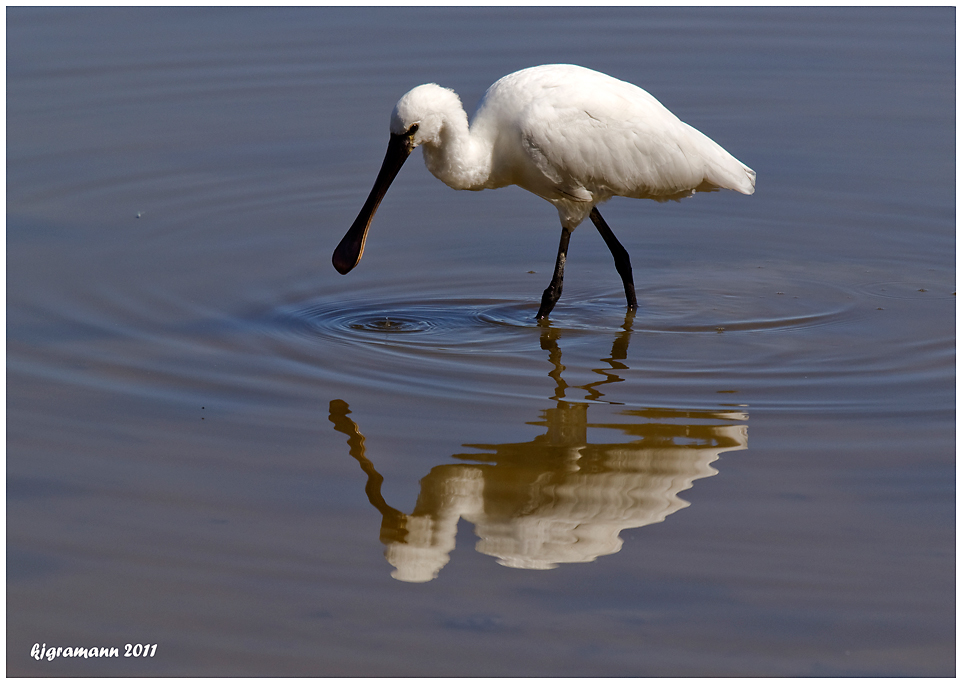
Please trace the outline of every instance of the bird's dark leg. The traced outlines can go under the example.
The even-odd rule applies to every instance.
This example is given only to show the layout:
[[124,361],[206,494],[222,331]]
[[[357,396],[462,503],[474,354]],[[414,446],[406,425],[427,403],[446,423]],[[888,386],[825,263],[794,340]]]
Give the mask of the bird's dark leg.
[[590,217],[612,254],[616,268],[623,281],[627,301],[628,311],[634,311],[638,308],[633,282],[632,269],[628,252],[617,239],[601,215],[597,208],[591,208]]
[[543,294],[540,308],[537,315],[538,320],[545,319],[553,308],[561,295],[563,284],[563,275],[567,251],[571,233],[570,229],[563,226],[554,273],[551,281],[549,285],[545,290]]

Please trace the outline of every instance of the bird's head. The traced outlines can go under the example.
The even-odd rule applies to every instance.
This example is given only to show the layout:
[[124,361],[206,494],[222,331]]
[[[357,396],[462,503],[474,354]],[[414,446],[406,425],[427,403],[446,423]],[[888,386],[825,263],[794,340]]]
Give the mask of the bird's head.
[[451,90],[443,88],[435,84],[425,84],[412,89],[399,100],[391,115],[389,146],[382,165],[369,196],[357,218],[336,248],[332,258],[333,264],[338,272],[345,274],[354,268],[362,256],[368,231],[378,206],[401,167],[414,148],[423,144],[429,147],[440,144],[445,123],[451,116],[463,117],[466,127],[466,116],[457,95]]
[[447,119],[452,116],[466,117],[460,99],[454,91],[432,83],[418,86],[407,93],[398,101],[391,115],[390,130],[392,135],[409,136],[412,148],[424,144],[440,144],[442,130]]

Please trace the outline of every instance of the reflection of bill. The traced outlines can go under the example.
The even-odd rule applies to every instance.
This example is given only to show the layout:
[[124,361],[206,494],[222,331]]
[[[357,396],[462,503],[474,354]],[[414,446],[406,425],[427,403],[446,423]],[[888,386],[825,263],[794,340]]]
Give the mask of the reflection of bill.
[[[421,489],[413,512],[407,515],[387,505],[380,492],[382,479],[365,453],[364,438],[351,418],[347,402],[335,400],[330,403],[330,418],[336,430],[348,436],[350,452],[368,476],[366,492],[371,503],[383,514],[380,538],[388,560],[396,569],[391,576],[403,581],[424,582],[436,577],[454,548],[458,522],[461,517],[474,524],[478,538],[477,551],[496,557],[500,564],[515,568],[550,569],[560,563],[587,562],[621,550],[620,531],[663,521],[669,515],[689,505],[677,495],[692,486],[694,480],[717,474],[710,464],[723,452],[747,448],[747,415],[742,411],[678,411],[665,409],[625,410],[623,423],[593,424],[587,422],[588,404],[559,400],[536,425],[546,426],[546,433],[524,444],[464,445],[485,453],[454,455],[459,460],[476,462],[437,465],[421,481]],[[615,431],[635,439],[626,443],[587,443],[587,429]]]

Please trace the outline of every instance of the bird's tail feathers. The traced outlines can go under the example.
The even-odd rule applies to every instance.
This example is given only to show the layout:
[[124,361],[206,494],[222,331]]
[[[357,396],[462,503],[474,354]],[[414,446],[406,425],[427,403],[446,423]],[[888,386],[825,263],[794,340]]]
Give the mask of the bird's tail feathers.
[[697,147],[705,162],[705,182],[720,188],[729,189],[748,195],[754,194],[756,172],[734,157],[720,145],[693,127],[685,124],[691,134],[697,137],[700,143]]
[[722,149],[726,158],[711,161],[706,172],[706,181],[721,188],[733,190],[746,195],[754,194],[756,174],[754,170],[736,159]]

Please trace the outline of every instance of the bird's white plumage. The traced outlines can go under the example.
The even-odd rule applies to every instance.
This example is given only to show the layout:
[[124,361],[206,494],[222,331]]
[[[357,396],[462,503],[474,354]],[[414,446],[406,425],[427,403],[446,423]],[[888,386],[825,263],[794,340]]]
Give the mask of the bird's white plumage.
[[497,81],[486,92],[470,124],[459,98],[453,91],[434,84],[420,85],[402,96],[391,114],[391,140],[373,187],[358,216],[336,248],[331,260],[336,270],[345,275],[360,262],[373,216],[391,183],[414,148],[422,147],[427,168],[439,179],[454,189],[475,190],[517,185],[550,201],[557,209],[563,226],[552,281],[544,292],[537,319],[546,319],[560,296],[571,231],[589,216],[610,250],[623,283],[629,313],[638,309],[629,254],[595,207],[615,195],[661,201],[684,198],[696,192],[728,188],[748,195],[754,192],[755,173],[714,142],[680,120],[643,89],[598,72],[571,65],[546,65],[515,72]]
[[391,131],[400,134],[418,124],[413,145],[422,147],[427,166],[434,175],[453,188],[477,190],[515,184],[555,204],[565,227],[575,228],[597,204],[615,196],[663,200],[684,198],[695,192],[725,188],[750,195],[754,190],[755,173],[709,138],[680,120],[647,92],[634,85],[582,67],[570,65],[543,65],[509,74],[492,85],[485,94],[470,124],[455,92],[433,84],[419,86],[402,97],[392,114]]

